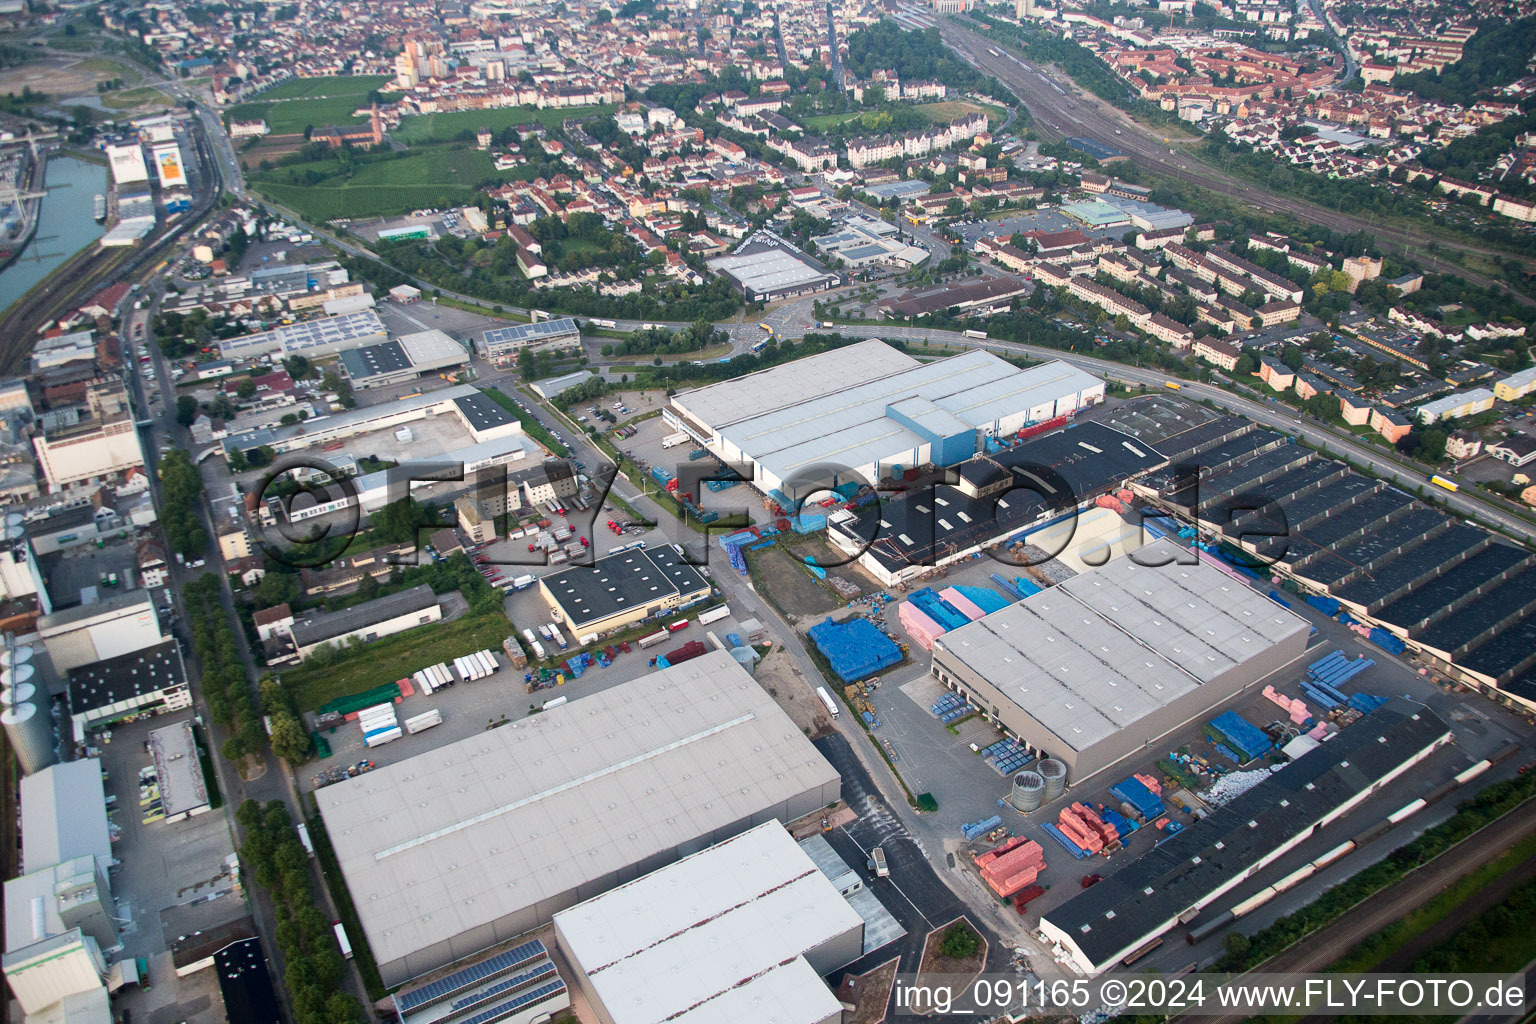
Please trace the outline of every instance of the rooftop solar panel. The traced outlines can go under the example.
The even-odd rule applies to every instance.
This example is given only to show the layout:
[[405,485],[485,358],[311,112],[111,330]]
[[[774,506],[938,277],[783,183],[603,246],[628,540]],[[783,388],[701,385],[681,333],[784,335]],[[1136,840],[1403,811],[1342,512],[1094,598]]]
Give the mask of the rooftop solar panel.
[[566,987],[563,980],[557,980],[539,988],[523,994],[503,1005],[489,1009],[462,1022],[462,1024],[490,1024],[507,1019],[526,1007],[546,1000],[564,991]]
[[487,960],[451,973],[419,989],[396,995],[395,1002],[402,1013],[448,998],[484,981],[526,965],[548,954],[542,941],[534,940],[513,948]]

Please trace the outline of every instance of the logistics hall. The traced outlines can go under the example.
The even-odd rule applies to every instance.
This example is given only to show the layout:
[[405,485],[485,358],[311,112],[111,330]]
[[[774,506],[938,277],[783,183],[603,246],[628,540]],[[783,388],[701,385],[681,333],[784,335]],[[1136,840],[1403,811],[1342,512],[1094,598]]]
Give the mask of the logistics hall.
[[1075,784],[1138,753],[1305,654],[1310,624],[1246,585],[1205,564],[1178,564],[1189,552],[1162,539],[943,635],[934,641],[931,673],[947,686],[976,701],[1027,747],[1064,761]]
[[725,461],[752,465],[752,482],[767,495],[776,491],[792,500],[852,479],[871,484],[921,464],[952,465],[974,456],[984,437],[1011,435],[1030,424],[1074,413],[1103,400],[1106,385],[1095,377],[1058,360],[1023,370],[988,352],[973,351],[925,364],[881,341],[870,340],[675,395],[663,413],[668,422],[689,433]]
[[712,653],[317,791],[316,801],[385,984],[392,987],[548,923],[555,913],[772,819],[792,821],[839,799],[840,776],[777,704],[725,651]]

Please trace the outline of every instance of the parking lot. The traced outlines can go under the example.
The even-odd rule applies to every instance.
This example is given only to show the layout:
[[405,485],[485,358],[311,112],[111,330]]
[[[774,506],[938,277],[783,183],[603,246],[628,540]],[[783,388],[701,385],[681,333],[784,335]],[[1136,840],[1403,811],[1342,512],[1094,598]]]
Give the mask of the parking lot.
[[392,337],[434,329],[443,331],[458,342],[470,341],[478,343],[478,335],[485,330],[512,325],[517,322],[436,303],[427,297],[418,302],[402,304],[389,300],[380,301],[376,309]]
[[169,950],[177,937],[233,921],[248,913],[243,895],[228,872],[226,861],[233,851],[228,822],[222,810],[215,810],[170,825],[162,820],[145,824],[140,804],[139,771],[152,763],[144,745],[150,732],[176,720],[171,716],[163,716],[113,727],[110,742],[101,746],[102,768],[107,772],[106,793],[117,798],[112,821],[120,833],[112,854],[124,867],[113,874],[111,883],[119,914],[123,950],[115,959],[149,958],[152,990],[128,989],[114,999],[114,1009],[131,1011],[134,1020],[156,1023],[186,1020],[191,1024],[223,1024],[224,1014],[215,971],[207,970],[177,979]]
[[[350,721],[324,733],[333,755],[315,764],[302,781],[309,787],[316,770],[371,760],[381,767],[533,714],[547,701],[561,696],[573,700],[630,681],[655,671],[654,658],[696,639],[712,646],[710,634],[724,642],[728,634],[737,634],[745,643],[750,628],[742,623],[751,616],[734,611],[731,616],[701,627],[690,612],[664,617],[650,632],[686,616],[691,624],[664,643],[645,650],[632,641],[629,653],[620,652],[607,668],[594,662],[578,676],[567,674],[562,685],[554,680],[557,664],[575,657],[584,650],[595,653],[601,645],[579,648],[565,623],[560,626],[569,648],[563,651],[540,637],[549,657],[541,666],[551,668],[551,679],[540,681],[539,664],[531,663],[527,669],[514,669],[502,649],[493,650],[500,671],[479,680],[463,680],[429,695],[417,692],[396,704],[396,717],[401,721],[436,708],[443,718],[442,724],[372,749],[363,746],[361,728]],[[552,614],[535,586],[506,595],[505,605],[508,616],[519,636],[526,627],[538,635],[538,626],[552,621]],[[812,715],[802,714],[808,724]]]

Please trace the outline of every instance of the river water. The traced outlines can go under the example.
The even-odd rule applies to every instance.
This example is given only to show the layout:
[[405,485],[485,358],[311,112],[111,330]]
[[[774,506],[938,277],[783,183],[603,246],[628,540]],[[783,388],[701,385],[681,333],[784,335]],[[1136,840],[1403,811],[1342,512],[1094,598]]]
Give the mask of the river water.
[[105,229],[93,218],[93,197],[107,189],[107,170],[106,166],[67,156],[55,155],[49,158],[46,171],[47,195],[42,199],[39,224],[31,240],[13,263],[0,273],[0,309],[5,309],[77,252],[103,235]]

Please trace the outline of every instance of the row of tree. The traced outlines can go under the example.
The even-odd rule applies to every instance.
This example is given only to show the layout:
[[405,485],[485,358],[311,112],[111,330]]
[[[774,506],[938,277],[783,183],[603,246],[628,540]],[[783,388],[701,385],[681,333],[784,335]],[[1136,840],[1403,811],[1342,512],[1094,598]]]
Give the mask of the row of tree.
[[360,1024],[366,1018],[356,998],[340,989],[346,974],[346,964],[338,948],[331,923],[321,904],[311,876],[308,854],[300,840],[286,804],[276,799],[264,805],[248,799],[236,810],[236,818],[247,832],[239,853],[244,868],[270,895],[277,921],[274,939],[283,959],[282,982],[287,991],[296,1024]]
[[203,484],[200,474],[185,451],[177,449],[165,454],[159,462],[163,499],[159,517],[172,553],[190,560],[205,552],[209,542],[209,536],[204,526],[201,512]]

